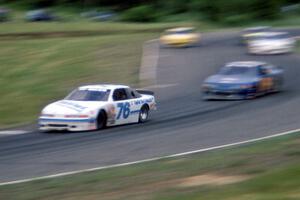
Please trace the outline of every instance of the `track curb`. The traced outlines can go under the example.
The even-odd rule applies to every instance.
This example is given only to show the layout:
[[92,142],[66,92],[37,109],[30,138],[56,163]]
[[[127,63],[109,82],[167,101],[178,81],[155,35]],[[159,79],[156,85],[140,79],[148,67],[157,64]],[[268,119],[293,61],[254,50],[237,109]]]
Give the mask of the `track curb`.
[[141,60],[141,64],[139,74],[139,78],[141,86],[145,86],[154,85],[156,84],[156,78],[157,68],[159,56],[159,44],[157,39],[153,39],[155,40],[151,40],[144,42],[143,47],[143,51]]

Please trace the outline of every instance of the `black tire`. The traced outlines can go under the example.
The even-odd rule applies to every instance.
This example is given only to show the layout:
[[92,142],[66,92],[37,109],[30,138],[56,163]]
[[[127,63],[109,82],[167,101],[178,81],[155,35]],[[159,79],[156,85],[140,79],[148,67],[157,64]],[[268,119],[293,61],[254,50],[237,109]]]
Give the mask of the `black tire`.
[[105,112],[104,111],[100,111],[97,117],[97,130],[104,129],[106,127],[107,117]]
[[273,93],[277,93],[282,91],[283,83],[283,79],[280,79],[276,81],[273,87],[271,92]]
[[38,133],[41,134],[48,134],[53,133],[53,131],[47,130],[38,130]]
[[144,123],[148,120],[149,114],[149,107],[147,105],[143,105],[139,113],[139,123]]

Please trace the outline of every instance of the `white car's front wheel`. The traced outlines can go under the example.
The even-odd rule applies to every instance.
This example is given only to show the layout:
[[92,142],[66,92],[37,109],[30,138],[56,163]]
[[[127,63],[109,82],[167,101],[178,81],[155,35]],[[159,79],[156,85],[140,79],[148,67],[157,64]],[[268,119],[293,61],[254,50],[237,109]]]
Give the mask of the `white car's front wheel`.
[[149,113],[149,109],[147,105],[146,105],[142,106],[142,107],[139,113],[139,123],[143,123],[147,121],[148,119]]
[[98,130],[102,129],[106,127],[106,123],[107,119],[106,115],[104,111],[100,111],[97,118],[97,128]]

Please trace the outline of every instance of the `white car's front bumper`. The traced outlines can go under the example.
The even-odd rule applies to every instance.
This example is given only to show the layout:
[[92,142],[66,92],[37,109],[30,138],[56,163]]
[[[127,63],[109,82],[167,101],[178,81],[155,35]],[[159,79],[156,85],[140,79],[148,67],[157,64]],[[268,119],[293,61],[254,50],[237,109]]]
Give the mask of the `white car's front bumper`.
[[44,118],[40,117],[39,120],[39,129],[43,131],[80,131],[93,130],[97,129],[96,122],[96,121],[97,120],[88,118],[84,119],[74,119],[54,118]]

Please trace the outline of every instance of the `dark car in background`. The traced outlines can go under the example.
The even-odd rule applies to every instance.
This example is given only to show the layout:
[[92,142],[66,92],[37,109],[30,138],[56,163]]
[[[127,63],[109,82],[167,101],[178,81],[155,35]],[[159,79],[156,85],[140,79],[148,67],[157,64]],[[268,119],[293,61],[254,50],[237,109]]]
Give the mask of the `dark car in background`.
[[234,62],[229,63],[222,67],[218,73],[207,78],[204,82],[202,86],[203,98],[207,100],[214,99],[230,99],[234,100],[245,99],[251,99],[256,97],[262,95],[273,92],[279,92],[283,84],[283,70],[276,67],[270,64],[264,62],[252,61]]
[[0,8],[0,22],[4,22],[9,20],[10,10],[5,8]]
[[35,10],[29,11],[26,13],[25,20],[30,22],[45,21],[52,21],[57,20],[57,17],[55,15],[48,11],[43,9],[38,9],[40,10]]

